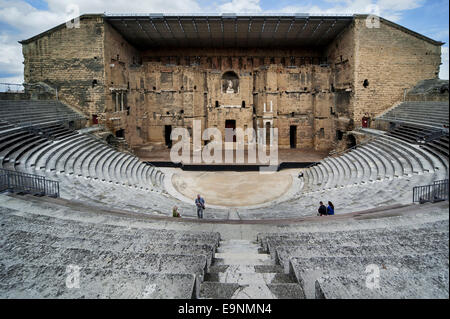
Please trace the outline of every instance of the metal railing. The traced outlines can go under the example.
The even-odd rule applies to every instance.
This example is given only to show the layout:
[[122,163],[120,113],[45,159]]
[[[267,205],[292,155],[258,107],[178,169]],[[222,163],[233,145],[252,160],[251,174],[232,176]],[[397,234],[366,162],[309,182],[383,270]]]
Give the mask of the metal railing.
[[0,169],[0,192],[7,191],[18,193],[24,193],[36,195],[53,197],[57,198],[60,196],[59,187],[59,182],[47,179],[43,176],[31,174],[8,170]]
[[449,200],[449,179],[442,180],[436,181],[433,184],[421,186],[417,186],[413,188],[413,202],[425,203],[426,202],[435,202],[440,201]]
[[23,84],[11,83],[0,83],[0,92],[5,93],[22,93],[24,92],[24,88]]

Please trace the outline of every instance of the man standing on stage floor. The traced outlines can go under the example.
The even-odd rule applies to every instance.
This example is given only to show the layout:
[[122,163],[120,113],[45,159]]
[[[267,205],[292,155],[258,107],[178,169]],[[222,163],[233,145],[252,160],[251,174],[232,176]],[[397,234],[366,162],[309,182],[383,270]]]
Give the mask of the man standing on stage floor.
[[198,194],[196,199],[195,200],[195,204],[197,207],[197,212],[198,218],[202,219],[203,217],[203,212],[205,208],[205,200]]

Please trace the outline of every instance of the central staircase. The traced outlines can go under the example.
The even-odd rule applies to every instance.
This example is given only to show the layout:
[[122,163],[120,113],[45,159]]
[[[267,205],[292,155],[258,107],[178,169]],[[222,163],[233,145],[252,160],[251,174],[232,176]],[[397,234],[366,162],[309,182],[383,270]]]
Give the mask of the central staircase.
[[304,299],[302,289],[292,276],[284,273],[283,268],[272,260],[269,254],[262,252],[261,247],[257,242],[246,240],[226,240],[221,241],[211,267],[205,276],[205,280],[201,285],[199,298],[204,299],[297,299]]

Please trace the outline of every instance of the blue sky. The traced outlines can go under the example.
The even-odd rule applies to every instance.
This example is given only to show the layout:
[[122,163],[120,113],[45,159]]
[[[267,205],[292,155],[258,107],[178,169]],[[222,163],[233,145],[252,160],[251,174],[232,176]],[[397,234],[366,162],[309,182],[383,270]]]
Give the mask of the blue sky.
[[19,41],[30,37],[68,20],[73,17],[73,4],[78,10],[79,14],[88,13],[199,13],[304,13],[333,14],[374,13],[433,39],[445,42],[442,51],[442,63],[440,77],[444,79],[449,79],[449,52],[448,48],[449,36],[449,5],[448,0],[323,0],[316,1],[308,0],[303,1],[285,0],[270,1],[266,0],[144,0],[137,1],[131,0],[0,0],[0,82],[15,83],[23,83],[23,58]]

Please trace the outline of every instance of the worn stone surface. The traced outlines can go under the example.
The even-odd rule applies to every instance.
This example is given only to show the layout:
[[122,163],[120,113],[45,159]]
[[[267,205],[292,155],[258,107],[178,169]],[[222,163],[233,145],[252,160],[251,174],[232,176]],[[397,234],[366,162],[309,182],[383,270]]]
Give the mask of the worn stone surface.
[[[311,282],[317,279],[317,297],[334,298],[448,298],[448,204],[427,205],[389,212],[371,214],[371,218],[352,217],[334,220],[326,219],[278,224],[234,224],[206,222],[169,221],[103,212],[78,204],[62,206],[55,201],[31,200],[0,195],[0,230],[1,234],[0,295],[7,298],[190,298],[195,296],[202,298],[303,298],[303,290],[311,295]],[[318,257],[307,258],[306,254],[292,260],[292,271],[290,275],[283,273],[283,269],[260,248],[267,249],[269,238],[276,238],[288,245],[311,246]],[[366,263],[381,264],[381,290],[369,291],[365,285],[365,277],[360,275]],[[81,264],[81,289],[67,289],[65,282],[67,277],[66,268],[68,263]],[[210,249],[216,252],[211,266],[207,269],[205,259],[199,256]],[[367,242],[378,249],[369,251],[377,254],[366,254],[360,247],[368,247]],[[319,273],[302,280],[318,268]],[[340,245],[348,247],[353,243],[352,248],[339,249]],[[346,255],[332,255],[345,250]],[[194,272],[185,274],[186,269]],[[256,237],[260,243],[253,242]]]

